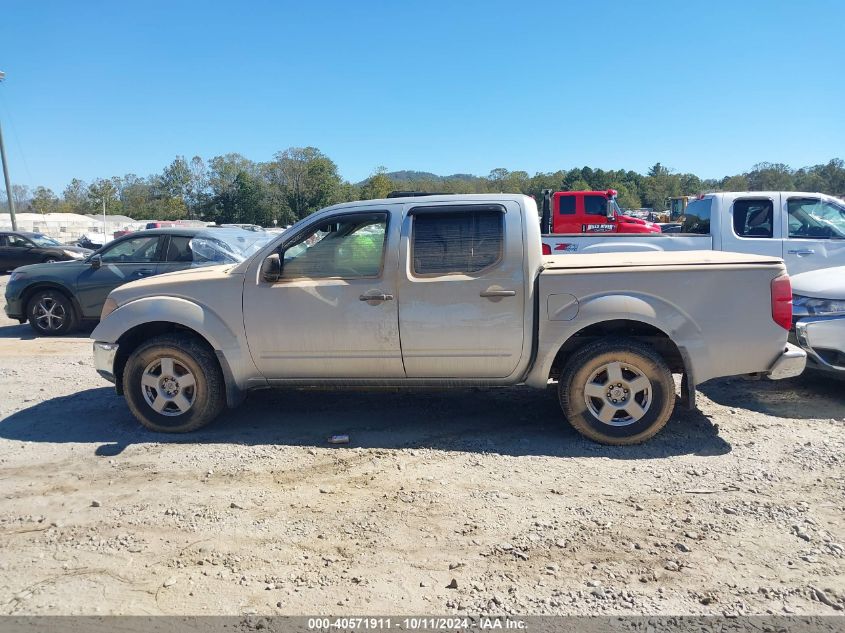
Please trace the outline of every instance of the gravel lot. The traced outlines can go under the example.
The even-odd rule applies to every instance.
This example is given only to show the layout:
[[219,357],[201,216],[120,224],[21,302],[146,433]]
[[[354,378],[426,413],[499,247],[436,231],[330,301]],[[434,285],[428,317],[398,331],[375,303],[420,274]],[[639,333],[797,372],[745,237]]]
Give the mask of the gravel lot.
[[[582,440],[562,420],[554,395],[525,389],[418,392],[285,391],[257,393],[202,432],[173,438],[143,431],[110,386],[94,373],[87,333],[60,339],[35,339],[29,327],[0,318],[0,603],[5,614],[440,614],[460,612],[534,614],[836,614],[845,606],[845,383],[809,376],[783,383],[720,380],[701,388],[698,413],[678,411],[660,436],[640,447],[608,448]],[[351,444],[331,447],[325,440],[332,433],[349,433]]]

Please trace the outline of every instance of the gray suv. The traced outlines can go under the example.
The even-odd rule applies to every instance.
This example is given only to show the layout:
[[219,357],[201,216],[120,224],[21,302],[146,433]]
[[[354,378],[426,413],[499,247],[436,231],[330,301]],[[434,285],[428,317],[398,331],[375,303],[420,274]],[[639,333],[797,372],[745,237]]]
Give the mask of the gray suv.
[[107,296],[116,287],[135,280],[205,264],[240,262],[254,244],[263,244],[270,234],[244,231],[239,229],[163,228],[132,233],[115,240],[81,260],[24,266],[14,270],[6,287],[6,315],[23,323],[28,320],[34,331],[44,335],[59,335],[67,333],[84,321],[97,322]]

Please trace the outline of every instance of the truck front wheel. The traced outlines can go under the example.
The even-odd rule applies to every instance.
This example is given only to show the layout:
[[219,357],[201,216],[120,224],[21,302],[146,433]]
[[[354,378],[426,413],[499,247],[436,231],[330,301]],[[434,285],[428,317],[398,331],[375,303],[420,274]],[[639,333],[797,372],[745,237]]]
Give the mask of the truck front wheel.
[[618,340],[599,340],[582,348],[569,359],[562,373],[558,387],[559,400],[564,413],[571,425],[584,436],[599,443],[613,445],[627,445],[640,443],[656,435],[667,423],[673,411],[675,400],[675,389],[671,372],[661,357],[651,348],[636,341]]
[[133,351],[127,361],[123,375],[123,389],[130,410],[143,426],[153,431],[181,433],[196,430],[210,423],[225,408],[225,388],[223,376],[218,362],[212,351],[201,341],[192,336],[175,334],[167,334],[153,338]]

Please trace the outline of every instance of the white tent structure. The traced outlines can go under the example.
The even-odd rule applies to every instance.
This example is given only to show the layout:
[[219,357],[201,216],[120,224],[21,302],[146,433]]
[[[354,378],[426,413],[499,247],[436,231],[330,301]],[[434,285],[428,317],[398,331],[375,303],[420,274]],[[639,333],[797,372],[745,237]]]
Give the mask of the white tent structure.
[[[125,216],[106,216],[105,230],[102,216],[90,216],[68,213],[16,213],[17,229],[21,231],[43,233],[61,242],[75,241],[85,234],[105,235],[107,241],[112,240],[114,232],[141,230],[145,228],[146,221],[137,221]],[[11,230],[12,226],[9,213],[0,215],[0,230]]]

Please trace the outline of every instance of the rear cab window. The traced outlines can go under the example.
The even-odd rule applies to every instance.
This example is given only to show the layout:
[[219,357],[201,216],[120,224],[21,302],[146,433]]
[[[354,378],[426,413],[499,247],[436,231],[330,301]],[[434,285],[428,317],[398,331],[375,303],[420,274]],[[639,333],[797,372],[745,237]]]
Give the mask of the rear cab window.
[[773,202],[768,199],[739,199],[734,202],[732,214],[734,232],[738,237],[755,238],[773,238]]
[[576,212],[576,196],[572,195],[558,196],[558,203],[559,207],[558,212],[561,215],[574,215]]
[[712,203],[712,198],[695,199],[689,203],[684,213],[681,231],[682,233],[703,234],[710,235],[710,227]]
[[415,275],[473,274],[494,266],[501,261],[503,253],[504,231],[504,208],[499,205],[479,205],[478,210],[468,206],[454,208],[446,206],[411,209],[413,223],[411,243],[412,268]]

